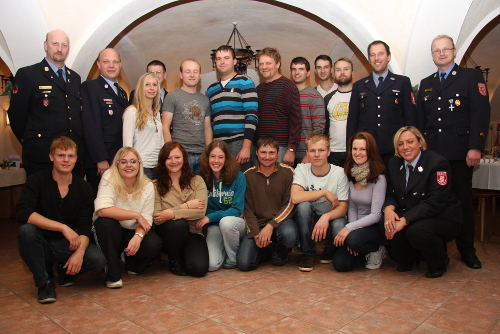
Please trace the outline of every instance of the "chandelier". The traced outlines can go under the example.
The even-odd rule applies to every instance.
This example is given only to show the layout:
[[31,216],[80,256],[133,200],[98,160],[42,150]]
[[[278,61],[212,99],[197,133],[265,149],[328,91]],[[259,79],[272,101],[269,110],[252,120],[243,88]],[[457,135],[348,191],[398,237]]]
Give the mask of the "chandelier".
[[[237,62],[235,66],[235,71],[239,74],[246,74],[248,65],[250,65],[253,60],[254,62],[254,66],[257,67],[256,58],[256,53],[260,51],[260,50],[253,51],[236,27],[238,23],[233,21],[233,29],[231,34],[228,40],[225,45],[232,47],[234,51],[236,56]],[[210,56],[212,60],[213,70],[215,70],[216,49],[212,49]]]

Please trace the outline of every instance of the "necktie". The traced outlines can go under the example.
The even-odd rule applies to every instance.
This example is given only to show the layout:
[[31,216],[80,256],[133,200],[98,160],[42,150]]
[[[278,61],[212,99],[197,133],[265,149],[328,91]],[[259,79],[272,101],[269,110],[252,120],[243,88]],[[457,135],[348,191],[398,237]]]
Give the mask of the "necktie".
[[445,80],[445,72],[442,72],[440,76],[440,78],[441,86],[442,86]]
[[408,172],[407,176],[408,174],[408,176],[406,180],[406,187],[408,184],[409,178],[410,178],[413,172],[414,167],[410,164],[407,165]]
[[123,95],[118,83],[116,82],[115,81],[114,85],[116,88],[117,95],[121,104],[124,104],[125,98]]
[[384,79],[382,76],[379,76],[378,81],[377,91],[380,92],[381,88],[381,85]]
[[60,78],[64,85],[66,84],[65,79],[64,81],[63,71],[62,69],[58,69],[57,72],[59,78]]

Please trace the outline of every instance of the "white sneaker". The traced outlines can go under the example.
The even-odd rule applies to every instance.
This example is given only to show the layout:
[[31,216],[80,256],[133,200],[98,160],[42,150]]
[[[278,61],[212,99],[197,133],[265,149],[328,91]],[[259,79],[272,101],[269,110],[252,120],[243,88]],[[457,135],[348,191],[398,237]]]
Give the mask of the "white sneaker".
[[381,267],[383,259],[386,257],[386,250],[384,246],[380,246],[378,251],[369,253],[365,256],[367,261],[366,265],[365,263],[365,268],[370,269],[378,269]]
[[106,284],[107,288],[114,289],[121,288],[123,285],[123,283],[121,279],[115,282],[110,281],[106,281]]

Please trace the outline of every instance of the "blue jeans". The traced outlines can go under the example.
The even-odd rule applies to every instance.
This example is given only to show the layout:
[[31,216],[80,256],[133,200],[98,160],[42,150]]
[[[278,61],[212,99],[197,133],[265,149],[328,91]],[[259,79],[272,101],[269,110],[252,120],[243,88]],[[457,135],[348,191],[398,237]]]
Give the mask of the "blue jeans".
[[225,263],[233,265],[236,265],[237,255],[241,241],[246,234],[245,232],[246,226],[243,218],[231,216],[226,216],[220,220],[220,222],[209,225],[206,238],[209,254],[209,271],[217,271]]
[[241,242],[239,251],[237,257],[237,265],[240,270],[245,271],[253,270],[271,254],[273,244],[275,244],[275,250],[280,258],[284,258],[288,255],[288,250],[296,246],[298,242],[298,229],[293,219],[286,219],[273,231],[272,242],[269,246],[260,249],[256,244],[254,238],[244,237]]
[[156,178],[154,172],[154,168],[145,168],[144,166],[143,170],[145,175],[151,180],[155,180]]
[[[33,275],[36,287],[44,286],[49,278],[46,269],[46,264],[60,263],[65,264],[75,251],[69,250],[69,241],[65,238],[56,239],[54,238],[47,238],[42,235],[41,229],[34,225],[28,223],[21,225],[18,231],[18,242],[20,255]],[[89,243],[84,255],[83,261],[80,273],[91,272],[97,272],[103,269],[106,264],[106,260],[100,249],[94,243]]]
[[[378,224],[372,225],[357,229],[349,233],[344,242],[343,246],[339,247],[335,253],[333,260],[333,265],[336,270],[340,272],[346,272],[352,270],[357,265],[365,260],[365,255],[372,252],[378,251],[380,246],[386,243],[385,237],[381,232]],[[348,251],[347,247],[354,251],[359,252],[358,256],[353,255]]]
[[188,160],[191,170],[194,174],[200,175],[201,167],[200,162],[200,158],[202,154],[203,153],[189,153],[188,151]]
[[[318,203],[311,202],[305,201],[307,202],[302,202],[296,205],[296,210],[295,219],[298,225],[300,242],[299,253],[313,256],[316,254],[315,243],[312,239],[312,232],[317,222],[323,214],[330,211],[331,203],[327,201],[326,202]],[[335,250],[333,243],[335,237],[342,229],[346,225],[347,221],[345,217],[341,217],[330,221],[330,223],[327,234],[325,248],[324,248],[327,253],[333,254]]]
[[[238,140],[228,143],[226,142],[231,152],[235,158],[236,158],[239,153],[241,149],[243,144],[243,140]],[[240,168],[242,172],[246,171],[249,168],[253,166],[253,164],[252,160],[255,155],[254,149],[253,145],[251,145],[250,152],[250,158],[249,162],[240,165]]]

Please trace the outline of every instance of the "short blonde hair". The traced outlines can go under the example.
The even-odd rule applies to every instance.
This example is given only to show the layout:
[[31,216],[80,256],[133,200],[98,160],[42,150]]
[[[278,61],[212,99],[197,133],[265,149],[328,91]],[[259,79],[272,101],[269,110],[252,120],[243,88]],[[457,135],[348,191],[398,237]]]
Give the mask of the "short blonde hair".
[[455,47],[455,46],[453,38],[448,35],[444,34],[441,34],[437,36],[432,40],[431,47],[431,52],[432,50],[432,46],[435,41],[443,38],[449,39],[452,43],[454,49]]
[[395,156],[401,157],[401,156],[398,151],[398,144],[399,138],[403,132],[409,131],[415,135],[417,139],[420,143],[422,145],[421,150],[424,151],[427,149],[427,144],[422,134],[416,127],[412,126],[405,126],[401,128],[400,128],[395,134],[393,138],[393,143],[395,152]]
[[329,148],[330,150],[330,141],[328,136],[322,133],[316,132],[314,132],[308,136],[305,140],[306,148],[308,149],[309,144],[312,143],[316,143],[322,140],[325,141],[328,150]]

